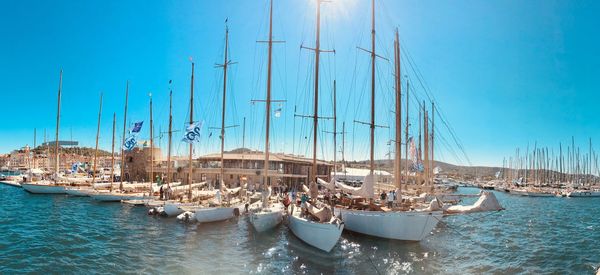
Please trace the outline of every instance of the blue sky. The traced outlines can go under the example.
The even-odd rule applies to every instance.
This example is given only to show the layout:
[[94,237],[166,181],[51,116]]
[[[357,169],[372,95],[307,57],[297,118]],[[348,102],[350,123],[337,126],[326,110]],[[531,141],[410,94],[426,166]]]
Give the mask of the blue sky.
[[[220,126],[222,71],[213,66],[223,60],[225,18],[229,18],[231,59],[238,63],[229,70],[226,125],[241,125],[246,116],[246,147],[264,148],[264,104],[250,104],[250,99],[262,99],[265,95],[267,46],[255,42],[268,38],[268,0],[190,1],[38,1],[2,1],[0,8],[0,94],[3,118],[0,128],[0,153],[33,143],[33,129],[37,127],[39,143],[46,128],[50,138],[54,135],[59,69],[64,70],[61,122],[61,139],[74,139],[93,147],[100,92],[105,93],[99,146],[110,150],[112,115],[116,111],[118,129],[122,127],[125,82],[130,80],[129,121],[148,120],[148,93],[154,97],[155,132],[167,130],[169,80],[173,80],[175,130],[181,130],[188,119],[191,56],[196,64],[194,117],[204,121],[203,139],[196,150],[197,154],[216,152],[219,144],[218,133],[208,127]],[[376,2],[377,53],[392,60],[393,30],[398,27],[403,48],[403,73],[409,77],[414,95],[410,103],[411,135],[416,133],[418,115],[415,102],[426,99],[425,92],[408,63],[409,56],[418,69],[447,122],[451,125],[473,164],[502,165],[502,157],[513,153],[516,147],[524,148],[528,142],[557,147],[559,142],[568,143],[572,135],[582,146],[600,134],[600,120],[596,119],[600,57],[595,51],[600,45],[597,34],[599,4],[594,1],[402,1],[380,0]],[[331,116],[333,78],[337,80],[338,106],[338,128],[345,120],[347,133],[345,151],[347,159],[368,159],[368,128],[352,121],[368,121],[370,73],[369,56],[355,47],[370,48],[370,0],[337,0],[322,5],[321,47],[336,50],[336,54],[322,54],[320,111],[323,116]],[[273,98],[287,101],[274,107],[283,109],[282,117],[273,119],[271,151],[311,155],[311,122],[305,119],[294,118],[294,112],[309,115],[312,111],[314,57],[310,51],[300,50],[300,45],[314,46],[315,0],[276,0],[274,14],[274,39],[286,41],[274,47]],[[392,123],[392,64],[380,58],[377,62],[377,121],[384,126]],[[435,155],[447,162],[466,164],[464,157],[457,158],[453,152],[458,150],[446,128],[439,123],[436,132],[440,137]],[[387,158],[389,130],[378,129],[376,158]],[[242,126],[226,131],[226,150],[242,146]],[[331,135],[320,132],[318,157],[332,159]],[[322,120],[320,129],[332,131],[332,121]],[[184,145],[175,141],[174,153],[185,154]],[[140,137],[148,138],[147,124]],[[166,147],[166,134],[161,144]],[[182,133],[174,133],[176,141]]]

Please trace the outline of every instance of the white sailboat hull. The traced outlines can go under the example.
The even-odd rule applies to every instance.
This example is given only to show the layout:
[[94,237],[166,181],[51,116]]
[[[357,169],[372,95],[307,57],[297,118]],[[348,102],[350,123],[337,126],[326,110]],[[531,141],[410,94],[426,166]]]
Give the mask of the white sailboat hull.
[[57,185],[44,184],[26,183],[22,183],[21,185],[27,192],[35,194],[65,194],[65,186]]
[[0,181],[0,183],[13,186],[16,187],[21,187],[21,185],[18,181],[12,180],[2,180],[4,181]]
[[[171,202],[168,201],[164,203],[163,208],[168,217],[177,216],[187,211],[192,210],[191,208],[198,207],[199,210],[198,204],[192,203],[187,203],[175,202],[171,201]],[[194,211],[197,209],[193,209]]]
[[573,191],[569,193],[566,195],[569,197],[600,197],[600,191]]
[[215,222],[227,220],[234,217],[235,213],[234,212],[237,207],[209,207],[205,208],[196,209],[195,214],[196,220],[201,223]]
[[89,196],[94,193],[95,193],[95,190],[91,189],[72,188],[66,188],[65,190],[66,194],[70,195],[71,196],[78,196],[82,197]]
[[262,210],[258,212],[250,214],[250,221],[254,228],[258,232],[263,232],[274,228],[282,222],[284,210],[282,205],[280,206],[274,206],[265,210]]
[[442,217],[442,211],[422,212],[413,212],[393,211],[389,212],[356,210],[336,208],[336,214],[344,221],[346,229],[355,232],[377,237],[391,239],[413,241],[420,241],[430,234]]
[[340,222],[332,223],[322,223],[310,221],[299,216],[300,209],[295,209],[292,215],[289,215],[289,227],[294,235],[306,243],[321,250],[328,252],[332,250],[337,243],[341,235],[344,228],[344,223]]

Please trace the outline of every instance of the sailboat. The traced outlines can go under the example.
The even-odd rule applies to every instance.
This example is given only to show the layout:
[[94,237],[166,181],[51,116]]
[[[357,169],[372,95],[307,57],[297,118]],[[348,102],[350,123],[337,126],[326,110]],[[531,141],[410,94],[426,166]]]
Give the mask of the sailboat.
[[[221,154],[220,173],[220,191],[223,195],[228,194],[229,196],[233,195],[233,191],[229,190],[225,187],[224,176],[224,154],[225,128],[226,101],[227,81],[227,66],[233,63],[228,58],[228,28],[226,25],[225,38],[224,59],[224,63],[217,66],[224,68],[223,69],[223,89],[221,131],[220,130],[221,145],[220,156]],[[226,220],[232,218],[240,213],[240,208],[243,208],[243,204],[234,206],[231,206],[231,202],[228,202],[228,207],[223,205],[223,200],[215,202],[219,205],[197,209],[195,212],[195,217],[198,222],[213,222]],[[242,202],[237,202],[238,204]]]
[[[96,192],[90,195],[93,199],[98,201],[105,202],[119,202],[125,200],[138,200],[151,199],[153,198],[151,193],[153,188],[151,179],[150,183],[147,196],[145,193],[128,193],[124,192],[123,174],[124,172],[124,154],[123,145],[122,143],[121,155],[122,153],[121,173],[121,177],[120,192],[111,191],[109,192]],[[152,98],[150,94],[150,120],[151,152],[151,160],[153,161],[152,145],[153,147],[152,128]],[[126,94],[124,124],[124,130],[126,127],[127,100],[128,98],[128,81],[127,83]],[[125,129],[123,137],[125,137]],[[150,165],[152,168],[152,161]],[[112,183],[111,185],[110,185],[112,190]]]
[[[167,216],[176,216],[181,214],[186,211],[193,212],[204,207],[198,203],[193,203],[194,195],[210,195],[211,191],[200,191],[197,193],[192,193],[192,188],[196,188],[201,187],[206,184],[206,182],[196,183],[192,183],[193,177],[193,142],[199,137],[194,136],[193,140],[189,140],[189,155],[188,164],[189,170],[188,174],[187,197],[187,202],[169,201],[164,202],[163,207]],[[193,61],[191,64],[190,98],[190,113],[189,115],[190,119],[189,123],[190,127],[194,126],[193,114],[194,98],[194,70],[195,66]],[[169,151],[168,164],[169,178],[170,176],[170,160],[171,130],[172,120],[171,111],[170,111],[169,134]],[[172,109],[172,105],[170,105],[170,110]]]
[[26,192],[37,194],[65,194],[65,185],[58,182],[59,176],[59,136],[60,114],[61,93],[62,87],[62,76],[63,72],[61,68],[60,75],[59,85],[58,92],[58,97],[56,127],[55,154],[55,169],[54,180],[53,182],[46,180],[39,181],[33,182],[24,182],[20,184]]
[[271,107],[271,83],[272,53],[272,47],[273,43],[272,36],[272,0],[270,5],[269,34],[268,46],[267,95],[265,104],[266,106],[266,124],[265,147],[265,156],[262,189],[266,194],[262,194],[262,206],[260,210],[250,214],[250,221],[256,231],[261,232],[266,231],[275,227],[282,222],[283,218],[284,208],[283,203],[278,202],[269,206],[269,200],[271,188],[268,186],[269,156],[270,117]]
[[[294,235],[306,243],[321,250],[328,252],[331,251],[338,241],[344,228],[344,223],[329,210],[329,206],[322,204],[318,207],[306,202],[307,210],[314,216],[318,216],[318,219],[311,218],[309,214],[302,214],[303,210],[297,207],[292,206],[290,215],[288,215],[289,227]],[[317,148],[318,108],[319,68],[319,55],[324,51],[320,49],[320,10],[321,0],[317,0],[316,23],[316,43],[314,51],[315,55],[315,78],[314,93],[315,97],[314,104],[313,129],[313,160],[310,178],[311,188],[311,197],[316,201],[318,192],[316,189],[317,171],[317,164],[316,160]]]
[[[340,207],[336,207],[336,211],[343,219],[347,230],[377,237],[400,240],[419,241],[425,238],[435,227],[443,215],[442,211],[406,211],[390,209],[383,211],[375,211]],[[372,0],[372,10],[371,73],[371,111],[370,134],[370,174],[366,176],[362,186],[354,191],[360,191],[360,195],[368,199],[374,198],[373,186],[376,181],[374,173],[374,162],[375,94],[375,27],[374,0]],[[400,77],[400,51],[397,31],[394,45],[395,61],[396,116],[396,146],[395,168],[396,172],[395,183],[397,189],[401,191],[400,184],[400,152],[399,148],[401,136],[400,127]],[[352,190],[346,190],[353,194]]]
[[94,186],[96,179],[96,170],[97,160],[98,148],[98,144],[100,129],[100,125],[102,109],[102,99],[103,95],[101,93],[100,100],[100,104],[98,117],[97,130],[94,158],[92,181],[92,185],[90,189],[90,187],[69,187],[65,189],[66,194],[73,196],[89,196],[95,192]]

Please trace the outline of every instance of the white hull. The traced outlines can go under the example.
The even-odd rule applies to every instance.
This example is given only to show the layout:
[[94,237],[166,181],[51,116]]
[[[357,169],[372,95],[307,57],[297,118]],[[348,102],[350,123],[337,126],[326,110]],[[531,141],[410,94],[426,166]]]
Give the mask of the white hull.
[[254,213],[250,213],[250,221],[254,228],[258,232],[263,232],[274,228],[283,221],[283,211],[284,213],[283,205],[275,205],[270,208]]
[[600,191],[573,191],[569,193],[566,195],[569,197],[600,197]]
[[2,180],[4,181],[0,181],[0,183],[16,187],[21,187],[21,185],[18,181],[10,180]]
[[227,220],[234,217],[235,213],[234,212],[237,207],[209,207],[205,208],[196,209],[195,214],[196,220],[201,223],[221,221]]
[[[188,208],[191,208],[198,207],[198,204],[192,203],[185,203],[170,201],[171,202],[168,201],[164,203],[163,208],[168,217],[177,216],[187,211],[191,210],[193,210]],[[182,209],[186,207],[186,210]],[[193,209],[194,212],[197,209]]]
[[420,241],[430,234],[442,217],[442,211],[422,212],[412,211],[414,212],[394,211],[389,212],[375,211],[353,210],[336,208],[336,213],[344,222],[346,229],[351,231],[382,238],[412,241]]
[[294,235],[306,243],[321,250],[328,252],[336,245],[344,228],[344,223],[322,223],[310,221],[304,218],[300,217],[300,209],[297,208],[292,210],[293,214],[289,215],[289,227]]
[[89,196],[95,193],[96,191],[92,189],[71,188],[70,188],[66,188],[65,190],[66,194],[73,196],[82,196],[80,197]]
[[65,186],[57,185],[44,184],[28,183],[22,183],[21,185],[27,192],[35,194],[65,194]]

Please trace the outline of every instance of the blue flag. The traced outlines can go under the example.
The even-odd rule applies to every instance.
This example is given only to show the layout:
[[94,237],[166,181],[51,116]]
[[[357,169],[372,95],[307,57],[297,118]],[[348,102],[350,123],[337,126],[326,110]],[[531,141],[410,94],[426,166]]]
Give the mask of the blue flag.
[[138,121],[140,122],[135,122],[133,127],[130,132],[131,133],[139,133],[141,130],[143,123],[143,121]]

